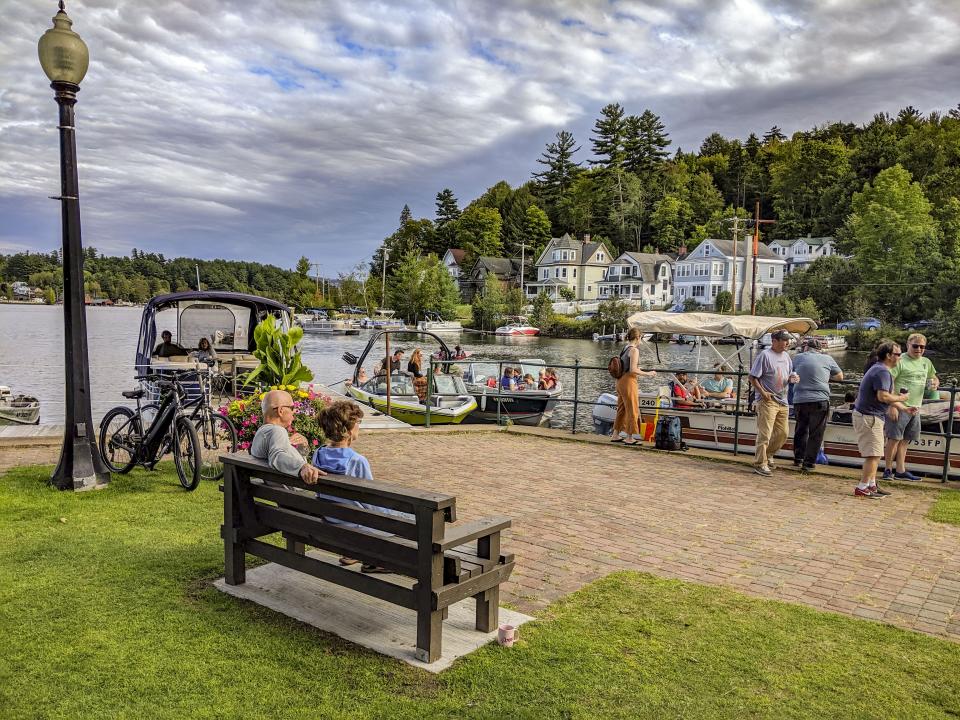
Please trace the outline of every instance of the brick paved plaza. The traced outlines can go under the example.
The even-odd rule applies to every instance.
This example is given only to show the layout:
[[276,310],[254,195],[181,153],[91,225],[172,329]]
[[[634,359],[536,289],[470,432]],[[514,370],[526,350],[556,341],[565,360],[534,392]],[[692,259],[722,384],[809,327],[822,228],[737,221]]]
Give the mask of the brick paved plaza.
[[[778,470],[772,479],[756,476],[746,466],[687,456],[511,433],[418,431],[362,433],[357,449],[369,457],[377,479],[456,494],[461,521],[497,513],[514,517],[514,528],[506,534],[505,547],[517,555],[517,569],[504,589],[503,601],[525,612],[533,612],[588,583],[615,570],[632,569],[685,580],[728,586],[752,594],[868,618],[960,641],[960,528],[923,518],[936,496],[936,490],[898,487],[892,496],[881,501],[855,499],[850,479]],[[0,448],[0,471],[17,464],[56,462],[59,447]]]

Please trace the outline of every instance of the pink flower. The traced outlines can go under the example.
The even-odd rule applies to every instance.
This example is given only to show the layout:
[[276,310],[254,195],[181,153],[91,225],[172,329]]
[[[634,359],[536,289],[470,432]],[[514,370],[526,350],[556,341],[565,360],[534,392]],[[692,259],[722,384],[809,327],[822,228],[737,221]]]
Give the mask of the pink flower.
[[249,419],[251,423],[257,423],[259,420],[258,416],[254,414],[255,415],[251,415]]
[[238,447],[243,450],[248,450],[251,444],[250,442],[245,441],[240,443],[239,443]]
[[312,443],[314,447],[319,445],[319,441],[317,439],[313,439]]

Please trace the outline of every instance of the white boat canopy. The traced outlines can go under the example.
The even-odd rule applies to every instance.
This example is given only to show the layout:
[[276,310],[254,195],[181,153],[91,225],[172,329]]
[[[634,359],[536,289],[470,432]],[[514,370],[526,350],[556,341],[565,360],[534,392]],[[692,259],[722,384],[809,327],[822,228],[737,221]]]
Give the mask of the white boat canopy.
[[751,340],[758,340],[768,333],[783,329],[796,334],[805,335],[817,328],[817,323],[808,318],[789,318],[742,315],[734,316],[702,312],[674,313],[663,311],[645,311],[632,314],[626,319],[629,326],[638,328],[645,333],[679,334],[712,338],[731,337],[740,337]]

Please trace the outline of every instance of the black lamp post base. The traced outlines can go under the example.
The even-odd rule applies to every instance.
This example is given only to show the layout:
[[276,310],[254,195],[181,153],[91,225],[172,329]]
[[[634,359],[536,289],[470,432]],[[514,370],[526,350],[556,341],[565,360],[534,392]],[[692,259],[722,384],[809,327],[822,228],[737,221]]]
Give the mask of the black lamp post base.
[[64,440],[59,460],[50,482],[58,489],[80,491],[104,488],[110,483],[110,473],[104,467],[97,448],[91,437],[68,436]]

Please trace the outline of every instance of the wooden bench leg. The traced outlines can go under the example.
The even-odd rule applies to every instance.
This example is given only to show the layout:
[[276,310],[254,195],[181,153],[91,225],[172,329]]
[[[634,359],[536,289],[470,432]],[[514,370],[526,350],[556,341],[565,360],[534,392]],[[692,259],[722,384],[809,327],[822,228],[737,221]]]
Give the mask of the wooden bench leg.
[[236,530],[242,528],[242,522],[238,505],[238,480],[235,469],[229,465],[224,465],[224,540],[225,562],[225,582],[229,585],[237,585],[245,583],[245,551],[243,541],[237,543],[234,539]]
[[285,533],[284,534],[286,541],[286,547],[287,551],[300,555],[305,555],[305,547],[304,543],[299,541],[295,538]]
[[490,632],[497,629],[498,625],[499,597],[499,586],[496,586],[474,596],[476,603],[476,622],[475,626],[476,630],[483,632]]
[[418,610],[417,619],[417,644],[416,657],[423,662],[432,663],[441,657],[443,611]]

